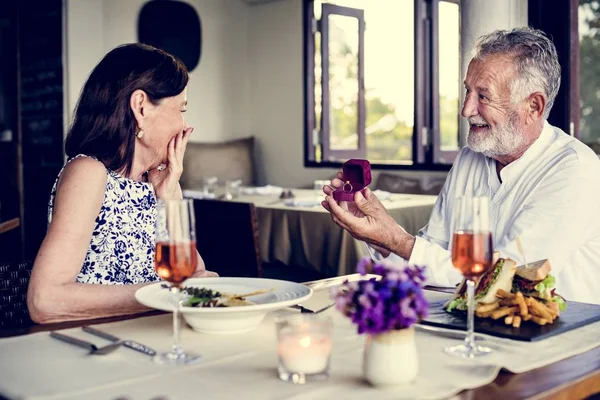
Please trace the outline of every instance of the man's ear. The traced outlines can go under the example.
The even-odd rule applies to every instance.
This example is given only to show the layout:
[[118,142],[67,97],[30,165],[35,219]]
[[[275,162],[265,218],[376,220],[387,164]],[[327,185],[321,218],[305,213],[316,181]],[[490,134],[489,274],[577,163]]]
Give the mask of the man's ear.
[[140,129],[143,127],[143,120],[145,117],[145,111],[144,107],[148,105],[148,97],[146,93],[142,90],[138,89],[131,94],[130,101],[130,106],[136,120],[137,124]]
[[546,98],[544,94],[540,92],[534,92],[529,96],[527,106],[527,117],[533,122],[538,121],[543,118],[544,113],[546,106]]

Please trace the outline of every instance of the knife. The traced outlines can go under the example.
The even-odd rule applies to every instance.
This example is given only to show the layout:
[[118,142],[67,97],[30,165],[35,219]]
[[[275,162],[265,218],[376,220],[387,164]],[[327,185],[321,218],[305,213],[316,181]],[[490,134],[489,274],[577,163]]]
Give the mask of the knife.
[[92,343],[82,340],[78,339],[74,337],[62,334],[61,333],[52,331],[49,335],[54,338],[73,345],[84,348],[91,352],[97,351],[97,347]]
[[[429,325],[418,324],[414,324],[415,329],[430,333],[434,335],[453,339],[457,339],[464,340],[466,337],[466,332],[464,331],[444,329]],[[486,337],[475,333],[474,338],[475,340],[480,341],[486,340]]]
[[[123,346],[124,346],[147,355],[152,356],[156,355],[156,351],[149,347],[134,341],[127,340],[123,342]],[[91,327],[89,326],[83,326],[82,329],[83,331],[96,336],[107,340],[113,342],[117,342],[120,340],[118,337]]]

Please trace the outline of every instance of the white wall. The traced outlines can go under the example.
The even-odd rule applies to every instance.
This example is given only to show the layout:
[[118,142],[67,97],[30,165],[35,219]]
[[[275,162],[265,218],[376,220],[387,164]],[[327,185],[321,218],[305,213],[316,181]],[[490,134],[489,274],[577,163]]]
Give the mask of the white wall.
[[[191,72],[188,93],[189,110],[186,117],[190,125],[196,127],[192,141],[216,141],[250,135],[250,99],[248,69],[247,39],[249,6],[238,0],[190,0],[186,2],[195,7],[201,19],[203,32],[203,52],[199,66]],[[108,51],[120,44],[137,41],[137,19],[139,11],[146,1],[142,0],[67,0],[66,8],[67,18],[67,86],[68,118],[70,119],[81,89],[92,69]]]
[[302,10],[302,0],[286,0],[250,6],[249,42],[251,109],[251,130],[258,139],[258,154],[262,162],[259,168],[259,177],[262,182],[290,187],[296,187],[309,184],[316,179],[323,179],[335,174],[336,170],[310,169],[303,167],[304,147],[303,51]]
[[66,77],[65,84],[67,124],[70,124],[73,111],[77,103],[78,97],[88,75],[101,58],[104,52],[103,29],[103,2],[92,0],[67,0],[66,5]]
[[[472,56],[472,50],[477,39],[481,36],[498,29],[509,29],[528,25],[528,2],[524,0],[461,0],[461,72],[463,77],[466,76],[467,69]],[[468,124],[466,120],[461,119],[460,134],[463,143],[465,142],[466,134],[468,130]],[[490,19],[486,16],[494,16]],[[464,97],[464,87],[463,89],[463,99]]]

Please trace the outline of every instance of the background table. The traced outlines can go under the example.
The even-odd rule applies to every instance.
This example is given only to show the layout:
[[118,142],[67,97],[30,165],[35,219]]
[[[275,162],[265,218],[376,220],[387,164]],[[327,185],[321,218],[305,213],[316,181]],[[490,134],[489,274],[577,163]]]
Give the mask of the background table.
[[[294,265],[317,270],[329,276],[339,276],[355,272],[355,266],[360,258],[369,255],[363,242],[357,241],[350,234],[333,223],[329,214],[320,204],[324,197],[323,193],[317,190],[293,189],[294,198],[301,206],[288,206],[276,196],[256,196],[242,195],[234,200],[256,204],[260,235],[261,255],[265,261],[280,261],[288,265]],[[401,194],[391,194],[389,199],[382,202],[392,217],[410,234],[415,234],[427,223],[437,196]]]

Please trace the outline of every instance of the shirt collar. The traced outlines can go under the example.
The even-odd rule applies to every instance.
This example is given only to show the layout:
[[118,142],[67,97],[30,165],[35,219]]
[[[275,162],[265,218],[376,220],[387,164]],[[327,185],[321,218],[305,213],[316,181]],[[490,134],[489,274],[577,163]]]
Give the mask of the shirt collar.
[[[500,178],[503,184],[513,182],[516,178],[524,173],[528,166],[544,152],[552,141],[553,133],[553,127],[546,121],[544,121],[544,126],[540,135],[531,145],[520,158],[505,166],[500,172]],[[494,168],[493,173],[496,173],[495,166],[495,161],[493,164]]]

